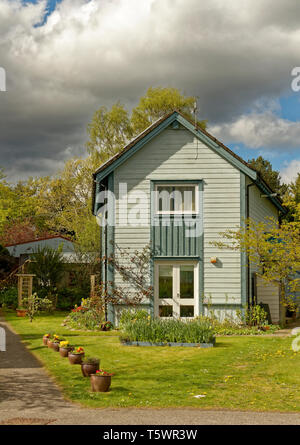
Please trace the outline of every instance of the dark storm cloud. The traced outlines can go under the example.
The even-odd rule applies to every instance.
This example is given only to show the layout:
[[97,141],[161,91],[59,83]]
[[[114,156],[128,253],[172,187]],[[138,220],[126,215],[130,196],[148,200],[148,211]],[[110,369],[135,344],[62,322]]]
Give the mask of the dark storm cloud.
[[[45,1],[25,8],[17,1],[0,0],[0,63],[7,71],[7,93],[0,93],[0,162],[14,178],[52,173],[69,157],[83,155],[86,136],[86,126],[95,110],[102,105],[108,106],[119,100],[130,108],[149,86],[174,86],[189,94],[197,96],[200,116],[207,119],[217,129],[225,128],[228,136],[233,131],[230,125],[234,126],[257,101],[263,97],[268,101],[290,90],[292,68],[299,65],[300,28],[298,24],[300,5],[298,1],[272,2],[268,0],[241,0],[200,2],[196,0],[132,0],[98,1],[64,0],[42,28],[33,25],[40,22],[44,13]],[[299,131],[293,131],[294,138]]]

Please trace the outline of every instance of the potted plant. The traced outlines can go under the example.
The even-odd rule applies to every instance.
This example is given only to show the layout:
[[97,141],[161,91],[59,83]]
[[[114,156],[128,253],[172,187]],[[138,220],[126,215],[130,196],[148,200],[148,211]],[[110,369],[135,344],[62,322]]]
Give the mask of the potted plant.
[[25,317],[27,313],[27,309],[23,307],[20,307],[16,309],[17,315],[19,317]]
[[96,372],[99,368],[100,364],[100,360],[97,358],[86,358],[82,361],[81,366],[82,373],[84,377],[88,377],[92,374],[95,374]]
[[70,352],[74,349],[69,343],[69,341],[61,341],[59,344],[59,352],[62,357],[68,357],[69,352]]
[[44,335],[43,338],[43,343],[46,347],[48,344],[48,342],[50,338],[51,337],[49,333],[48,333]]
[[113,328],[113,324],[109,321],[105,321],[107,322],[102,323],[100,327],[101,331],[108,331],[112,329]]
[[78,347],[75,351],[69,352],[68,356],[70,364],[81,364],[84,356],[84,350],[82,347]]
[[49,339],[47,345],[50,348],[52,348],[56,350],[57,348],[57,344],[59,348],[59,342],[62,340],[60,340],[58,335],[54,334],[52,339]]
[[97,370],[95,374],[91,374],[90,379],[91,377],[91,387],[93,392],[106,392],[109,390],[111,383],[111,377],[115,374],[99,369],[101,370]]

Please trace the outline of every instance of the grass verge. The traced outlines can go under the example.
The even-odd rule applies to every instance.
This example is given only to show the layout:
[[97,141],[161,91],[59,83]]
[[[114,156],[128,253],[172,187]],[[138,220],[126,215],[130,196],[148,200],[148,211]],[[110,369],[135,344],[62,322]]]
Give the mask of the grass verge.
[[[17,318],[14,312],[5,312],[5,318],[20,335],[30,351],[40,359],[62,388],[66,397],[88,407],[197,407],[205,409],[224,409],[282,411],[300,411],[300,353],[294,353],[291,349],[291,338],[271,337],[218,337],[216,347],[205,349],[177,347],[128,347],[120,345],[117,331],[93,333],[89,332],[73,331],[61,325],[66,314],[41,315],[31,323],[27,318]],[[89,378],[82,378],[80,366],[70,365],[67,358],[62,358],[57,352],[42,345],[42,336],[50,330],[69,340],[71,344],[84,347],[86,355],[99,357],[101,368],[115,373],[112,382],[111,392],[106,393],[91,393]],[[195,398],[198,394],[206,397]]]

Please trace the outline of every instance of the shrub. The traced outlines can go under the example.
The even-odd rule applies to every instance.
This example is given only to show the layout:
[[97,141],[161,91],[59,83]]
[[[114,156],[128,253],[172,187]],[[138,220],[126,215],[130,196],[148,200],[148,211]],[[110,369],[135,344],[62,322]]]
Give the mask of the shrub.
[[[241,322],[241,321],[229,319],[225,319],[221,321],[217,318],[212,315],[210,316],[200,316],[196,318],[199,320],[206,320],[211,323],[214,329],[215,335],[260,335],[266,333],[258,326],[248,326]],[[276,325],[268,325],[268,330],[265,332],[270,333],[274,332],[281,328]]]
[[9,287],[0,290],[0,305],[14,309],[17,307],[18,303],[18,291],[16,287]]
[[64,310],[71,310],[75,305],[79,305],[81,301],[84,296],[81,290],[80,289],[72,288],[61,288],[57,290],[58,297],[57,298],[57,309]]
[[267,324],[267,313],[260,305],[256,305],[245,309],[244,313],[241,313],[240,316],[242,322],[249,326],[263,326]]
[[179,343],[210,343],[214,342],[214,332],[211,323],[205,320],[200,320],[184,321],[173,319],[166,320],[158,319],[150,319],[149,315],[146,321],[145,319],[134,320],[123,325],[121,339],[126,339],[132,341],[145,341],[157,343],[166,343],[170,342]]
[[83,298],[80,306],[75,305],[74,309],[70,313],[65,321],[66,324],[72,328],[91,330],[102,330],[102,327],[105,322],[105,313],[102,299],[96,298],[88,298],[84,300]]
[[30,322],[32,322],[34,318],[39,312],[44,311],[50,310],[52,307],[52,302],[49,300],[45,298],[39,298],[35,292],[34,294],[33,294],[29,297],[23,300],[26,306],[27,312],[27,314],[30,320]]

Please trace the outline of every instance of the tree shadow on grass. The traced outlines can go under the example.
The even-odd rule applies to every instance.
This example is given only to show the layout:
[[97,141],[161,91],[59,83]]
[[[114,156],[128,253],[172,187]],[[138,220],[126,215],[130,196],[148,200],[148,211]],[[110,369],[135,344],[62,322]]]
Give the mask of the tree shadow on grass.
[[228,343],[227,343],[220,341],[217,339],[215,344],[214,348],[229,348],[233,346],[231,345]]

